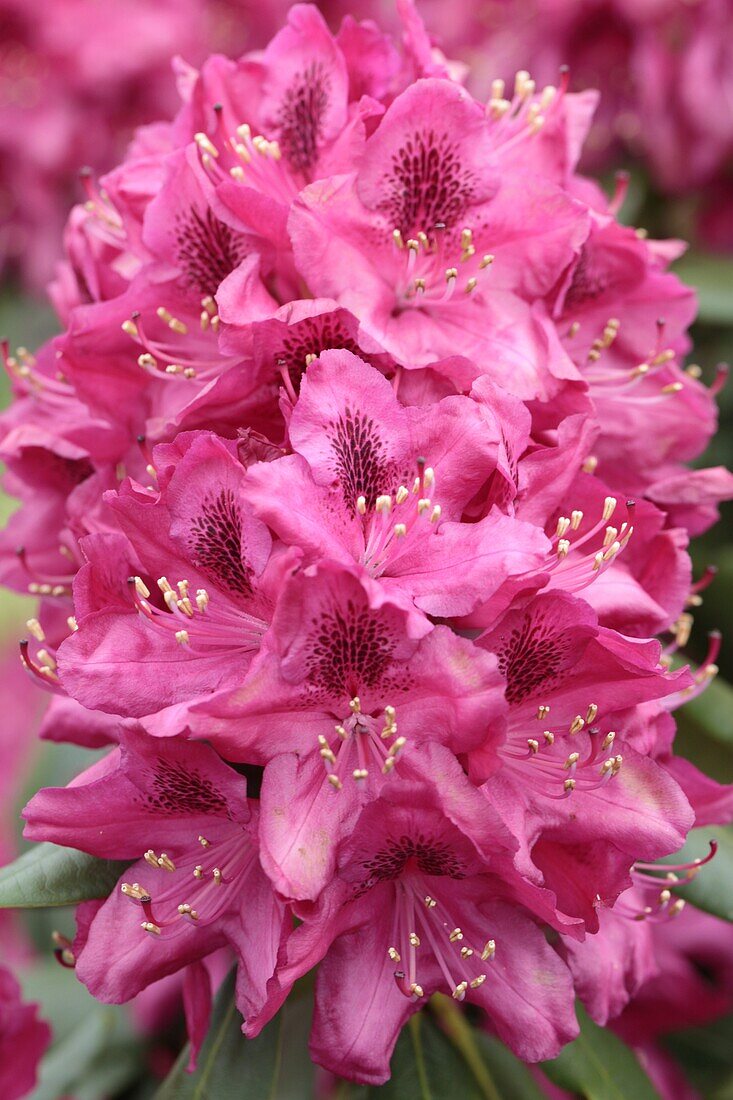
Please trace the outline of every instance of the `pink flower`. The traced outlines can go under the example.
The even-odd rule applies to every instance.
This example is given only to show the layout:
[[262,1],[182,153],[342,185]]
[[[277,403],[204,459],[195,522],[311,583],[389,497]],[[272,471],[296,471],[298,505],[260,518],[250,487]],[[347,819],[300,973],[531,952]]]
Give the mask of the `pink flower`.
[[[483,851],[464,836],[476,795],[448,798],[426,782],[396,786],[364,810],[341,852],[337,876],[316,905],[295,907],[304,922],[291,937],[278,965],[275,1004],[292,981],[322,959],[316,987],[316,1010],[311,1037],[311,1053],[316,1061],[337,1074],[369,1083],[380,1083],[388,1078],[388,1060],[402,1025],[435,989],[481,1006],[488,1014],[494,1029],[521,1057],[532,1061],[551,1056],[578,1031],[570,1003],[568,973],[513,890],[499,831],[483,811]],[[360,981],[351,979],[355,959],[360,960]]]
[[260,1010],[267,982],[273,970],[286,914],[259,865],[257,839],[257,807],[246,798],[246,782],[208,747],[175,740],[157,741],[131,729],[121,735],[121,747],[90,768],[68,788],[42,791],[26,807],[26,835],[77,847],[101,857],[135,860],[117,890],[104,903],[88,902],[81,907],[79,932],[74,947],[77,975],[98,999],[113,1003],[125,1002],[152,983],[229,944],[235,949],[239,966],[238,1005],[246,1018]]
[[0,967],[0,1087],[4,1096],[11,1100],[18,1100],[34,1088],[37,1080],[37,1066],[51,1038],[51,1031],[47,1024],[37,1018],[38,1005],[24,1003],[21,997],[21,990],[11,973],[6,967]]

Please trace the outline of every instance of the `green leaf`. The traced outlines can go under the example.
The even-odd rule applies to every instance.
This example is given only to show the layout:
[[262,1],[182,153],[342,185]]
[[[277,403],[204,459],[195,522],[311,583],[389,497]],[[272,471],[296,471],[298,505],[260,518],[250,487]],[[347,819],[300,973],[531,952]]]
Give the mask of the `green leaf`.
[[463,1100],[505,1100],[494,1090],[489,1091],[481,1087],[468,1065],[452,1043],[437,1026],[425,1010],[413,1016],[399,1037],[391,1062],[391,1078],[385,1085],[368,1090],[367,1096],[386,1100],[445,1100],[451,1096]]
[[686,283],[696,288],[699,298],[699,320],[703,322],[728,325],[733,324],[733,262],[728,257],[697,252],[689,252],[675,264],[675,273]]
[[107,897],[128,865],[128,863],[98,859],[85,853],[48,843],[36,845],[9,865],[0,869],[0,908],[32,908],[74,905],[84,900]]
[[633,1053],[611,1031],[598,1027],[579,1006],[578,1017],[581,1031],[578,1038],[564,1049],[556,1060],[542,1063],[541,1068],[554,1084],[589,1100],[660,1100],[658,1095]]
[[679,852],[660,861],[664,863],[684,863],[703,858],[709,854],[710,841],[714,839],[719,847],[711,863],[701,868],[692,881],[675,889],[677,894],[696,907],[728,921],[733,921],[733,828],[713,826],[691,830],[685,845]]
[[520,1061],[500,1040],[481,1031],[475,1030],[474,1035],[477,1046],[495,1084],[498,1095],[509,1100],[544,1100],[545,1095],[537,1084],[526,1064]]
[[280,1075],[282,1048],[282,1011],[255,1039],[247,1040],[241,1032],[241,1019],[234,1000],[235,976],[233,971],[223,984],[217,996],[208,1033],[199,1055],[195,1073],[186,1073],[190,1050],[186,1047],[163,1084],[155,1095],[155,1100],[244,1100],[279,1100],[278,1082]]

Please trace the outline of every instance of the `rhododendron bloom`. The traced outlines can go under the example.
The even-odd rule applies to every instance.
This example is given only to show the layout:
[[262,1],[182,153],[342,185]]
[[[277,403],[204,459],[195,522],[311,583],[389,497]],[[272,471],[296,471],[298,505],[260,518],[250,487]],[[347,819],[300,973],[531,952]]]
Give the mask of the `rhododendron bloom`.
[[568,74],[542,88],[521,68],[511,87],[497,77],[486,100],[472,95],[467,75],[434,49],[410,0],[398,0],[401,40],[349,17],[336,33],[313,6],[297,5],[264,51],[175,66],[182,103],[175,119],[139,130],[123,162],[98,182],[86,175],[87,204],[72,213],[53,295],[64,330],[35,355],[2,347],[17,399],[1,421],[7,488],[23,502],[0,543],[0,575],[43,600],[20,647],[26,669],[53,694],[42,736],[107,750],[66,787],[40,790],[25,808],[27,836],[130,864],[111,893],[84,901],[63,959],[98,1000],[122,1003],[170,978],[182,992],[194,1063],[209,1021],[212,992],[230,959],[237,965],[236,1000],[246,1035],[256,1037],[316,966],[311,1055],[325,1070],[371,1086],[386,1081],[400,1028],[439,991],[528,1062],[552,1058],[577,1034],[575,995],[605,1024],[663,967],[652,928],[681,910],[657,862],[681,848],[691,827],[731,817],[732,791],[674,754],[674,709],[703,690],[713,674],[719,638],[697,669],[684,665],[691,613],[713,573],[693,581],[688,538],[708,525],[732,481],[722,468],[688,470],[714,431],[716,388],[682,367],[695,298],[668,269],[681,244],[647,239],[617,221],[624,185],[609,199],[576,169],[596,97],[571,94]]

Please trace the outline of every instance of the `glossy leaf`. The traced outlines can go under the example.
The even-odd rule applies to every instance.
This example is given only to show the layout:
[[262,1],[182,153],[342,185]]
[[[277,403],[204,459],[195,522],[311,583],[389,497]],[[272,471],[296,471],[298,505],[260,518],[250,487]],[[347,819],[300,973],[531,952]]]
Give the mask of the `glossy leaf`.
[[195,1071],[188,1074],[189,1048],[185,1048],[168,1077],[155,1095],[155,1100],[242,1100],[273,1100],[277,1097],[282,1055],[282,1013],[269,1023],[256,1039],[247,1040],[240,1029],[242,1021],[234,1000],[235,978],[233,971],[223,984],[217,996],[208,1033],[199,1055]]
[[114,887],[128,864],[120,862],[99,859],[73,849],[61,847],[51,843],[41,843],[34,846],[9,865],[0,869],[0,908],[32,908],[74,905],[89,899],[106,897]]
[[413,1016],[400,1035],[391,1062],[391,1078],[384,1086],[369,1089],[368,1096],[385,1100],[442,1100],[459,1097],[463,1100],[503,1100],[497,1092],[481,1087],[465,1060],[427,1012],[423,1011]]
[[598,1027],[579,1006],[578,1015],[581,1031],[577,1039],[565,1047],[557,1059],[542,1064],[541,1068],[554,1084],[588,1100],[658,1100],[658,1095],[632,1051],[608,1029]]

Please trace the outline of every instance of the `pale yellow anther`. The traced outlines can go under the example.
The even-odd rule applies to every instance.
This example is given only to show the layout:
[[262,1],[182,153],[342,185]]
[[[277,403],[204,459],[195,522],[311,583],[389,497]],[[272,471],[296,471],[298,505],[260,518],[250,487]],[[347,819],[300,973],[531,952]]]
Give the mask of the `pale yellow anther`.
[[177,375],[183,373],[183,367],[178,364],[168,364],[165,368],[165,373],[171,375]]
[[682,613],[675,624],[675,639],[678,647],[683,648],[686,646],[689,640],[694,620],[692,615],[688,613]]
[[610,747],[614,742],[616,735],[615,731],[609,731],[605,736],[602,744],[604,749]]
[[198,835],[198,842],[202,847],[207,848],[210,846],[210,842],[202,835]]
[[395,538],[400,538],[405,537],[407,533],[407,529],[405,523],[399,523],[394,526],[393,530]]
[[360,713],[361,709],[360,699],[358,696],[354,696],[349,702],[349,709],[354,713]]
[[561,559],[565,558],[569,553],[571,545],[568,539],[559,539],[557,546],[557,557]]
[[382,773],[386,775],[390,774],[396,764],[396,759],[393,757],[389,757],[385,759],[382,768]]
[[594,557],[593,567],[592,567],[594,571],[599,571],[604,561],[604,556],[602,551],[598,551]]
[[590,704],[588,707],[585,718],[585,722],[589,724],[594,721],[597,716],[598,712],[598,706],[595,704]]
[[321,758],[329,762],[330,764],[335,765],[336,761],[336,757],[330,747],[322,747],[319,751]]
[[464,959],[471,957],[474,954],[473,949],[465,946],[461,948],[460,953],[461,957]]
[[550,709],[550,705],[539,705],[537,713],[537,719],[541,721],[549,715]]
[[530,119],[529,125],[532,133],[536,133],[541,130],[545,123],[545,116],[538,113],[537,115]]
[[395,495],[396,503],[400,506],[409,496],[409,490],[404,485],[400,485],[397,490]]
[[388,755],[394,757],[403,749],[407,741],[407,739],[403,736],[399,736],[390,747]]
[[556,529],[556,537],[563,537],[569,529],[570,525],[570,520],[568,517],[560,516],[557,522]]
[[205,612],[206,609],[209,603],[209,597],[207,591],[204,589],[198,589],[196,595],[196,603],[197,607],[200,612]]
[[398,963],[401,961],[401,957],[397,949],[393,947],[388,947],[388,956],[392,962]]
[[127,320],[122,323],[121,328],[126,334],[132,338],[137,338],[139,334],[137,326],[132,320]]
[[251,139],[251,126],[247,123],[242,123],[237,126],[236,133],[242,142],[249,142]]
[[305,357],[305,362],[306,368],[310,366],[313,362],[315,362],[318,357],[315,353],[308,353]]
[[417,983],[412,983],[410,987],[410,991],[413,996],[417,998],[420,998],[424,996],[424,992],[422,986]]
[[446,268],[445,275],[446,282],[450,282],[456,280],[458,275],[458,271],[456,267]]
[[426,289],[426,282],[424,278],[420,277],[414,279],[413,285],[416,293],[424,293]]
[[531,753],[536,754],[539,750],[539,743],[536,739],[530,738],[527,742],[529,748]]
[[450,942],[457,942],[463,940],[463,935],[462,931],[459,927],[455,927],[449,934],[449,938]]
[[340,739],[345,740],[348,738],[348,733],[342,724],[337,724],[335,727],[335,731]]
[[483,270],[484,269],[489,266],[493,263],[495,258],[493,254],[488,253],[484,254],[479,264],[479,268]]
[[432,501],[428,498],[419,498],[417,505],[417,509],[419,516],[430,510],[432,505]]
[[190,640],[188,630],[182,629],[175,632],[175,637],[178,644],[183,646],[188,645]]
[[481,954],[482,961],[486,961],[494,957],[496,950],[495,940],[491,939],[487,941]]
[[514,88],[514,94],[521,98],[524,93],[528,83],[535,83],[531,81],[530,74],[527,70],[518,70],[515,75]]
[[78,624],[76,618],[73,616],[69,616],[66,621],[70,631],[74,632],[78,631]]
[[[229,168],[229,175],[238,183],[243,183],[246,178],[244,170],[240,165],[235,165]],[[237,152],[243,147],[237,145]],[[249,155],[246,153],[246,159],[249,159]]]
[[616,540],[618,533],[618,528],[609,525],[606,529],[603,542],[604,547],[606,547]]
[[126,896],[135,900],[149,902],[151,898],[147,890],[138,883],[129,884],[127,883],[121,883],[121,892]]
[[546,744],[550,745],[554,744],[555,738],[553,733],[549,730],[545,730],[543,733],[543,737],[546,743]]
[[220,886],[223,881],[223,876],[221,870],[217,867],[215,867],[212,872],[213,877],[215,885]]
[[683,384],[680,382],[674,382],[666,385],[661,388],[661,393],[665,395],[669,395],[674,394],[680,392],[683,388]]
[[462,981],[453,989],[452,994],[453,998],[457,1000],[462,1001],[468,988],[468,984],[466,981]]
[[591,455],[586,458],[582,464],[582,471],[589,474],[593,474],[597,468],[598,464],[598,460],[596,456]]
[[482,973],[470,982],[470,986],[473,990],[479,987],[485,982],[487,975]]
[[161,853],[157,861],[159,867],[168,871],[171,872],[175,871],[175,866],[173,862],[166,853]]
[[576,782],[573,778],[569,778],[564,781],[563,787],[566,792],[571,792],[576,788]]
[[141,922],[141,928],[147,932],[156,935],[161,935],[161,928],[157,925],[149,921]]
[[435,505],[432,510],[430,517],[430,523],[437,523],[440,519],[442,512],[441,505]]
[[45,641],[45,634],[41,625],[37,618],[32,618],[26,621],[26,627],[29,633],[39,641]]
[[467,280],[465,288],[465,292],[469,294],[475,290],[479,280],[475,277],[471,277]]
[[572,735],[576,734],[584,728],[585,722],[581,715],[576,715],[573,719],[569,727],[569,733]]
[[189,618],[193,617],[194,613],[192,604],[188,597],[185,597],[176,601],[176,605],[179,610]]
[[363,496],[358,496],[356,503],[357,512],[361,515],[365,515],[367,510],[366,505],[366,498]]
[[661,906],[668,904],[672,896],[670,890],[665,888],[660,892],[659,897],[659,902]]
[[621,542],[615,541],[606,549],[603,556],[605,561],[609,561],[618,554],[621,549]]
[[685,373],[690,377],[694,379],[700,379],[703,373],[701,367],[697,364],[689,364],[685,369]]
[[44,648],[37,649],[37,659],[47,668],[54,670],[57,668],[56,662],[50,653]]
[[574,766],[578,762],[579,758],[579,752],[572,752],[567,758],[563,765],[566,770],[568,770]]
[[580,330],[580,324],[577,320],[571,323],[566,336],[569,338],[574,338]]
[[219,152],[206,134],[202,132],[198,132],[194,135],[194,139],[199,149],[203,152],[214,158],[218,158]]
[[357,781],[365,780],[368,776],[368,769],[364,768],[358,768],[353,770],[352,775],[353,779]]
[[191,380],[197,376],[195,369],[190,367],[183,368],[183,374],[184,378]]
[[609,496],[605,498],[602,516],[603,520],[606,521],[610,520],[617,505],[617,499],[613,497]]
[[335,774],[331,774],[327,776],[327,780],[332,787],[337,790],[341,790],[343,785],[340,779]]
[[437,904],[436,900],[429,895],[426,895],[424,899],[423,898],[426,908],[430,909],[435,908]]
[[414,932],[409,932],[409,941],[410,945],[416,947],[420,946],[421,942],[419,936]]
[[137,363],[143,369],[157,369],[157,361],[153,355],[149,353],[143,353],[138,356]]
[[461,232],[461,248],[464,250],[470,247],[472,243],[472,232],[470,228],[464,228]]
[[422,246],[424,250],[428,250],[430,244],[429,239],[427,235],[424,231],[420,231],[417,235],[418,242]]
[[382,514],[386,514],[390,512],[392,507],[392,500],[390,495],[381,495],[376,498],[375,505],[375,512]]
[[174,592],[167,577],[163,576],[158,578],[156,582],[160,590],[163,594]]
[[415,253],[419,252],[419,243],[417,239],[412,238],[407,240],[407,249]]
[[158,868],[158,860],[157,856],[154,851],[151,849],[145,852],[143,857],[148,864],[153,867]]
[[570,520],[571,528],[574,530],[578,530],[583,519],[584,514],[582,510],[573,510],[571,514]]
[[557,92],[556,86],[548,85],[542,89],[540,100],[540,105],[542,110],[546,110],[555,99]]
[[402,249],[405,247],[401,232],[398,228],[393,231],[393,241],[397,248]]
[[196,865],[194,869],[193,874],[195,878],[199,879],[203,878],[204,874],[204,869],[202,865]]
[[491,89],[491,97],[497,99],[502,99],[505,94],[505,80],[497,78],[492,80]]

